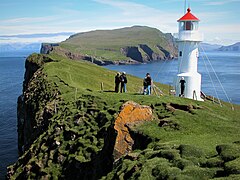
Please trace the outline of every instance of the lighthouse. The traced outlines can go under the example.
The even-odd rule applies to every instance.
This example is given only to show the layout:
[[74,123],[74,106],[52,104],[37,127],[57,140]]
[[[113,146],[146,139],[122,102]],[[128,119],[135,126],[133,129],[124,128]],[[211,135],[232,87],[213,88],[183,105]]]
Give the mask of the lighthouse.
[[177,73],[175,88],[176,92],[176,96],[179,96],[200,101],[203,101],[200,96],[201,90],[201,76],[198,72],[198,67],[197,69],[198,61],[198,55],[199,57],[198,46],[202,39],[202,34],[198,31],[199,19],[191,13],[191,9],[189,7],[186,14],[178,20],[179,26],[179,31],[177,40],[178,46],[178,75]]

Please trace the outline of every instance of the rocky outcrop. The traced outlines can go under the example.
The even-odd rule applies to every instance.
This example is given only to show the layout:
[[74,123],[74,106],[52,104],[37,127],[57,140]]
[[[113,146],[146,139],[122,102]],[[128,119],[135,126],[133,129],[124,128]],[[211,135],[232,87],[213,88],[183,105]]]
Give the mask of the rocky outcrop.
[[145,53],[146,54],[145,58],[146,56],[145,61],[148,60],[148,61],[153,60],[157,60],[156,52],[155,54],[154,52],[150,47],[145,44],[140,44],[139,46]]
[[134,46],[130,47],[121,48],[121,50],[120,50],[122,54],[126,55],[125,56],[130,58],[139,62],[143,62],[143,57],[138,48],[139,47],[135,47]]
[[49,54],[52,50],[53,52],[53,48],[57,46],[59,46],[59,44],[57,43],[42,43],[40,51],[41,54]]
[[75,60],[84,60],[90,62],[91,62],[100,66],[107,65],[116,64],[112,61],[100,60],[95,57],[90,57],[92,56],[77,54],[79,53],[66,52],[65,55],[67,57],[70,59]]
[[128,128],[138,123],[147,121],[151,121],[153,118],[152,109],[148,106],[143,106],[138,104],[134,102],[128,101],[130,102],[126,102],[121,108],[121,111],[118,116],[115,122],[114,128],[117,132],[116,142],[115,143],[113,155],[115,160],[128,153],[132,151],[132,148],[134,144],[134,139],[132,138]]
[[159,45],[157,45],[157,48],[163,53],[164,57],[164,59],[170,59],[174,58],[174,55],[173,55],[168,51]]
[[139,46],[130,46],[122,48],[120,49],[121,53],[127,57],[128,57],[133,60],[141,63],[153,61],[158,60],[167,60],[172,59],[177,56],[174,49],[172,52],[165,49],[159,45],[156,46],[156,48],[160,51],[158,52],[154,52],[148,45],[144,44],[139,44]]

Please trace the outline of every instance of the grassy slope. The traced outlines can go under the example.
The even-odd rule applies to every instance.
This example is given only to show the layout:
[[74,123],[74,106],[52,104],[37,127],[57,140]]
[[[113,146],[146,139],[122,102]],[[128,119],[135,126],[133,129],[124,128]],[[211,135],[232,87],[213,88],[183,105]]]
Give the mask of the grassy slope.
[[[239,131],[239,114],[240,116],[239,106],[235,105],[237,110],[232,111],[229,105],[226,104],[222,107],[209,101],[205,102],[192,101],[187,99],[169,96],[168,95],[157,97],[159,96],[142,96],[138,94],[142,86],[142,80],[138,78],[128,75],[128,80],[129,82],[127,86],[128,92],[127,94],[117,94],[109,92],[100,92],[101,81],[103,82],[105,91],[112,91],[114,88],[114,80],[115,72],[106,69],[89,63],[62,60],[64,61],[47,63],[44,69],[50,78],[56,81],[56,76],[60,79],[68,84],[72,88],[66,96],[70,95],[72,98],[76,91],[76,87],[80,91],[88,89],[93,92],[87,92],[104,99],[107,103],[109,101],[114,104],[122,99],[135,101],[141,103],[143,102],[148,105],[160,103],[173,103],[183,105],[190,105],[199,106],[201,109],[195,109],[193,113],[182,110],[178,110],[172,113],[170,118],[178,122],[182,128],[180,131],[175,131],[169,132],[161,129],[153,123],[147,123],[140,128],[144,133],[159,139],[161,139],[175,143],[184,143],[193,144],[200,146],[209,151],[214,151],[214,148],[217,144],[236,141],[240,138],[240,134],[236,133]],[[167,95],[167,86],[161,84],[160,87]],[[67,90],[60,86],[63,90],[67,92]]]
[[101,30],[93,31],[85,33],[80,33],[73,36],[67,40],[61,43],[61,47],[65,48],[71,51],[94,56],[101,57],[106,60],[124,60],[127,58],[120,53],[120,48],[128,46],[137,46],[140,44],[147,44],[154,52],[161,53],[155,46],[160,45],[168,50],[168,43],[165,35],[160,31],[156,29],[148,27],[134,26],[134,27],[119,29],[113,31],[109,30]]
[[[120,94],[99,91],[101,82],[104,82],[104,90],[109,91],[114,89],[114,78],[115,72],[106,69],[89,63],[83,62],[70,61],[62,58],[56,55],[50,57],[58,61],[46,63],[42,71],[47,74],[47,81],[54,83],[61,93],[62,100],[59,106],[59,113],[53,116],[52,123],[47,131],[36,140],[30,149],[19,161],[17,164],[16,174],[12,178],[20,177],[25,168],[20,162],[27,163],[26,167],[37,166],[43,167],[47,161],[47,167],[41,171],[43,175],[47,174],[46,178],[55,177],[60,177],[63,171],[59,163],[65,164],[65,174],[70,168],[70,173],[74,174],[74,170],[71,165],[75,162],[87,162],[92,158],[88,151],[90,147],[95,154],[101,150],[103,145],[103,141],[102,136],[99,140],[96,135],[100,129],[107,127],[112,123],[121,105],[126,101],[131,100],[144,105],[148,105],[154,108],[155,120],[152,122],[140,125],[133,128],[134,131],[148,137],[152,140],[147,149],[139,150],[134,151],[138,158],[134,160],[124,157],[113,170],[104,178],[111,179],[115,177],[147,179],[153,179],[160,177],[170,178],[170,175],[179,174],[179,179],[185,179],[190,178],[201,179],[214,176],[219,169],[223,172],[223,165],[218,165],[221,160],[240,156],[231,148],[222,147],[224,153],[218,156],[215,149],[218,144],[229,144],[232,148],[232,142],[240,141],[240,128],[239,124],[240,108],[236,105],[236,111],[232,111],[229,105],[225,104],[224,107],[208,102],[200,102],[187,99],[169,96],[144,96],[139,94],[139,89],[142,85],[142,80],[138,78],[128,75],[128,93]],[[82,123],[76,126],[76,117],[82,114],[87,114],[89,108],[97,108],[101,109],[98,114],[88,115]],[[239,159],[225,163],[225,165],[230,174],[239,167]],[[159,119],[166,120],[170,120],[177,125],[177,129],[167,126],[159,127]],[[103,127],[99,127],[99,113],[106,117],[104,120]],[[57,162],[50,159],[56,156],[64,157],[64,162]],[[68,139],[67,133],[73,133],[77,136],[75,141]],[[51,146],[56,140],[62,143],[57,151],[55,146]],[[64,131],[56,134],[56,127],[63,127]],[[167,94],[167,86],[157,85]],[[171,103],[177,105],[174,110],[167,106]],[[32,171],[29,176],[34,178],[37,173]],[[209,163],[214,168],[205,168]],[[182,147],[181,154],[176,147]],[[30,160],[26,160],[30,154],[33,154]],[[76,147],[76,151],[71,150],[69,147]],[[187,110],[186,107],[195,107]],[[91,136],[92,142],[88,141]],[[51,106],[50,102],[47,106]]]
[[[154,96],[149,97],[136,95],[141,87],[142,83],[141,79],[128,75],[129,80],[128,87],[128,94],[116,94],[108,92],[99,93],[101,81],[104,83],[104,90],[110,91],[114,89],[114,78],[115,72],[106,69],[89,63],[69,61],[62,61],[58,62],[54,62],[46,64],[45,70],[49,76],[49,77],[54,78],[57,76],[72,87],[72,93],[75,94],[75,88],[86,90],[87,89],[93,90],[92,93],[105,99],[106,101],[111,100],[115,102],[123,98],[123,99],[134,100],[138,102],[146,102],[147,104],[164,103],[186,104],[185,105],[191,104],[202,107],[200,109],[194,110],[194,114],[180,110],[173,113],[173,118],[181,124],[183,128],[182,130],[175,132],[167,132],[152,124],[147,124],[140,129],[145,133],[151,136],[168,141],[183,143],[195,144],[211,151],[213,151],[215,145],[238,140],[240,136],[238,132],[239,124],[238,118],[240,114],[238,105],[236,111],[232,111],[229,105],[222,107],[216,104],[212,104],[211,102],[199,102],[186,99],[167,96],[160,97]],[[167,86],[160,87],[167,93]]]
[[[153,122],[149,122],[139,126],[135,127],[135,131],[150,137],[156,140],[156,144],[151,146],[154,147],[157,143],[166,144],[170,146],[178,146],[182,144],[190,145],[204,153],[203,157],[209,157],[216,156],[216,146],[223,144],[230,144],[234,142],[239,141],[240,137],[239,130],[240,132],[239,119],[240,115],[239,106],[236,105],[236,110],[232,111],[229,105],[225,104],[223,108],[211,102],[198,102],[182,98],[167,96],[167,95],[159,97],[155,96],[142,96],[137,93],[142,84],[142,80],[135,77],[129,76],[128,93],[124,94],[117,94],[109,92],[100,92],[100,83],[104,81],[104,86],[105,90],[113,90],[113,78],[115,73],[106,69],[88,63],[63,61],[55,63],[50,63],[46,65],[45,70],[49,76],[49,78],[53,78],[57,75],[62,80],[72,86],[73,88],[69,93],[64,95],[69,100],[74,97],[74,88],[76,88],[80,89],[81,93],[91,94],[92,95],[99,98],[117,111],[123,102],[128,100],[132,100],[141,104],[148,105],[154,107],[154,112],[157,117],[162,118],[166,116],[165,120],[170,120],[177,124],[179,128],[178,131],[168,127],[159,127],[159,123],[158,118]],[[205,170],[201,173],[201,169],[190,169],[191,170],[182,171],[184,176],[199,176],[200,180],[203,177],[211,177],[218,170]],[[181,108],[177,109],[173,112],[167,110],[163,105],[169,103],[177,104],[181,106],[193,106],[196,108],[189,111],[183,110]],[[151,169],[142,168],[141,177],[145,180],[145,176],[154,177],[148,174],[150,174]],[[125,166],[129,168],[132,167],[132,163],[128,164],[128,160],[124,160]],[[145,160],[140,160],[152,166],[157,162],[153,163]],[[124,167],[120,172],[127,174],[128,172]],[[166,92],[167,88],[165,87],[159,87]],[[107,178],[113,178],[114,176],[110,174]],[[116,174],[119,175],[119,166]],[[199,164],[198,160],[192,160]],[[65,88],[60,86],[63,90]],[[211,159],[208,161],[215,161]],[[210,175],[203,174],[205,173],[210,174]]]

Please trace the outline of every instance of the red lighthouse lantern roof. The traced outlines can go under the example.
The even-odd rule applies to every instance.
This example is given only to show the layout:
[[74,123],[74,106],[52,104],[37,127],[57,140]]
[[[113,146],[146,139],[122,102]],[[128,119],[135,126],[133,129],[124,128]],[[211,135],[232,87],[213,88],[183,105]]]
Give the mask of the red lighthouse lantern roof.
[[191,13],[191,9],[189,7],[187,10],[187,13],[182,17],[178,20],[178,22],[181,21],[201,21]]

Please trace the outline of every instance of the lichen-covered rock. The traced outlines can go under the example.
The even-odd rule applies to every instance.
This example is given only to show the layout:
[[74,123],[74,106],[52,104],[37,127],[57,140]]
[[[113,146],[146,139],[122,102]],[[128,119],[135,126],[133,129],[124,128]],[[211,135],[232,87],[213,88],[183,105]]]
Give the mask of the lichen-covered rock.
[[121,157],[122,155],[127,154],[127,153],[132,151],[132,147],[134,143],[134,141],[131,136],[128,129],[127,125],[147,121],[151,121],[153,118],[152,109],[148,106],[146,106],[140,105],[131,101],[129,101],[122,105],[121,111],[118,116],[115,122],[114,128],[117,132],[117,136],[114,149],[114,158],[117,159]]

